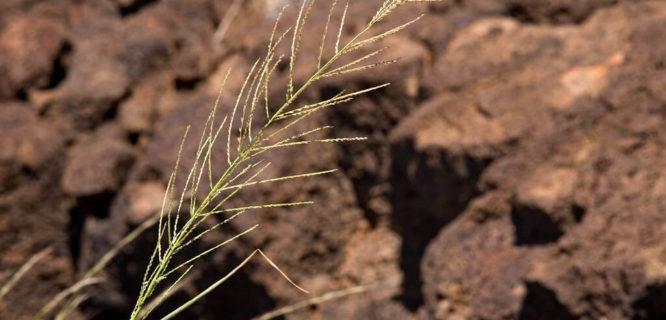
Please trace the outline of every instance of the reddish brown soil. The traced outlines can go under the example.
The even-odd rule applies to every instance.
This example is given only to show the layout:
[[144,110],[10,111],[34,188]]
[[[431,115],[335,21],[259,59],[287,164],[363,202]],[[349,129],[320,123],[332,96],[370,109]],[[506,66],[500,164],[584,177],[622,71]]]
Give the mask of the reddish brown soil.
[[[270,153],[270,176],[339,167],[335,174],[295,183],[250,188],[234,202],[244,204],[314,199],[315,206],[247,213],[191,250],[196,251],[257,223],[261,228],[203,260],[190,282],[158,311],[156,317],[192,296],[235,266],[255,248],[260,248],[293,279],[316,295],[362,284],[373,285],[370,292],[329,302],[286,316],[296,319],[666,319],[666,85],[666,1],[574,0],[445,0],[439,3],[416,5],[397,12],[382,28],[404,21],[424,11],[428,14],[415,26],[388,40],[387,56],[402,58],[392,66],[319,83],[304,95],[304,102],[325,98],[343,89],[354,90],[389,82],[393,85],[310,119],[301,130],[326,123],[335,125],[330,137],[367,136],[367,141],[350,144],[308,146],[299,150]],[[12,0],[0,2],[0,280],[7,277],[32,255],[49,245],[54,249],[0,304],[0,319],[27,319],[54,294],[71,283],[125,233],[159,208],[185,126],[192,123],[195,136],[206,118],[228,67],[235,66],[221,109],[226,113],[242,81],[242,74],[264,50],[277,5],[275,0],[248,0],[221,44],[212,44],[213,34],[232,1],[202,0]],[[265,262],[257,258],[227,283],[183,315],[181,319],[247,319],[274,308],[310,298],[294,289]],[[148,231],[105,270],[109,282],[90,290],[92,296],[72,318],[85,319],[123,319],[130,312],[155,234]],[[317,58],[319,28],[325,23],[328,4],[316,4],[310,22],[314,36],[304,38],[303,60]],[[379,1],[352,1],[345,34],[353,34],[374,13]],[[281,70],[270,92],[275,101],[282,97],[287,70]],[[296,82],[302,82],[313,67],[303,63],[296,74]],[[184,154],[184,167],[193,162],[193,144]],[[221,150],[213,158],[223,160],[225,153]]]

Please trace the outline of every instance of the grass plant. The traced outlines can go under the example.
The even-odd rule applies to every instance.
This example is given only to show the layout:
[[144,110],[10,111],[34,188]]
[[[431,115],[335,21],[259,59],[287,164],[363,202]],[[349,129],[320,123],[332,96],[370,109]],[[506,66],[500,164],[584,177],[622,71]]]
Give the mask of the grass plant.
[[[99,273],[120,250],[147,229],[155,225],[157,229],[157,241],[146,268],[135,305],[129,316],[130,320],[145,319],[157,307],[179,288],[200,259],[227,244],[257,229],[258,225],[251,226],[232,237],[190,257],[183,257],[185,248],[198,241],[207,234],[246,212],[259,209],[312,205],[311,201],[248,204],[240,207],[228,206],[229,201],[246,187],[312,177],[333,173],[335,169],[301,173],[262,179],[262,174],[271,165],[259,156],[277,148],[293,148],[314,143],[338,143],[364,140],[366,137],[314,138],[319,133],[334,127],[326,125],[308,129],[294,135],[287,135],[288,131],[304,120],[325,109],[346,103],[358,96],[386,87],[388,83],[350,92],[342,91],[330,98],[315,102],[299,104],[299,100],[305,91],[320,80],[365,71],[395,62],[397,60],[376,60],[387,47],[376,49],[371,45],[402,30],[417,21],[419,17],[384,31],[376,32],[374,27],[402,5],[417,2],[433,2],[438,0],[385,0],[363,28],[347,40],[343,33],[350,1],[332,0],[320,42],[315,70],[302,84],[297,84],[294,76],[302,41],[315,0],[302,0],[295,23],[283,31],[278,32],[282,13],[276,19],[265,54],[252,65],[235,100],[231,113],[219,121],[216,116],[224,87],[231,71],[226,73],[218,98],[204,125],[192,166],[186,176],[183,189],[176,193],[176,180],[184,147],[191,127],[186,128],[174,169],[168,180],[165,197],[159,215],[145,222],[126,236],[106,254],[78,281],[55,296],[36,314],[35,319],[42,319],[54,313],[54,319],[64,319],[89,297],[81,289],[100,282]],[[261,250],[256,249],[238,266],[162,319],[172,319],[220,285],[258,254],[297,289],[307,293],[283,272]],[[356,287],[316,297],[266,314],[257,319],[270,319],[313,304],[365,291],[368,287]],[[269,85],[279,65],[288,65],[288,77],[283,101],[269,101]],[[43,251],[32,257],[0,290],[0,300],[30,268],[49,252]],[[213,163],[213,151],[220,146],[226,150],[225,163]],[[341,12],[340,23],[336,26],[331,25],[335,12]],[[211,224],[206,221],[215,216],[224,216],[223,221]],[[277,54],[282,44],[290,47],[285,54]],[[205,189],[206,193],[199,202],[196,196]],[[256,124],[259,118],[266,119],[260,125]],[[218,177],[212,172],[222,172]],[[224,26],[222,33],[230,26]]]
[[[158,238],[145,272],[138,297],[130,319],[145,319],[152,310],[147,305],[158,306],[162,300],[192,269],[198,260],[234,240],[256,229],[256,224],[227,240],[211,247],[176,265],[173,260],[183,249],[207,234],[247,211],[268,208],[310,205],[312,201],[250,204],[239,207],[227,207],[229,200],[248,186],[305,178],[333,173],[334,169],[263,179],[258,178],[270,165],[259,157],[262,153],[279,148],[289,148],[312,143],[335,143],[364,140],[366,137],[347,137],[327,139],[311,138],[316,131],[331,130],[330,126],[315,127],[292,136],[285,136],[286,131],[321,110],[348,102],[357,96],[385,87],[389,83],[351,92],[340,92],[331,98],[313,103],[297,105],[299,97],[316,82],[328,78],[363,71],[395,62],[391,60],[369,61],[379,55],[385,48],[373,49],[350,62],[338,63],[344,58],[404,29],[417,21],[420,17],[373,35],[369,35],[374,26],[402,5],[423,0],[385,0],[363,28],[348,40],[343,39],[344,26],[350,2],[344,2],[339,26],[334,30],[334,41],[327,41],[332,16],[338,5],[338,0],[333,0],[321,39],[316,69],[303,84],[297,85],[294,79],[294,73],[301,43],[315,0],[302,1],[295,24],[282,32],[277,32],[281,15],[277,18],[264,56],[256,61],[246,76],[230,115],[218,121],[216,114],[221,97],[219,96],[204,126],[192,166],[185,180],[184,188],[175,202],[170,201],[175,193],[176,174],[180,160],[176,160],[176,166],[168,181],[166,194],[157,227]],[[260,250],[256,250],[235,269],[162,319],[171,319],[220,285],[258,253],[299,290],[307,292],[292,281]],[[278,66],[283,62],[288,63],[288,76],[284,101],[276,104],[269,100],[268,86]],[[226,164],[212,164],[212,150],[220,144],[226,149]],[[228,215],[226,219],[202,231],[200,227],[211,216]],[[288,58],[277,54],[277,48],[290,37],[291,43]],[[207,183],[207,193],[199,203],[196,197],[203,183]],[[259,112],[265,112],[265,123],[253,127]],[[213,178],[214,166],[224,166],[222,175]],[[158,287],[165,287],[164,293],[157,295],[157,303],[150,303],[151,298],[157,294]],[[180,159],[189,128],[188,126],[178,157]],[[229,74],[229,70],[222,85],[223,89]]]

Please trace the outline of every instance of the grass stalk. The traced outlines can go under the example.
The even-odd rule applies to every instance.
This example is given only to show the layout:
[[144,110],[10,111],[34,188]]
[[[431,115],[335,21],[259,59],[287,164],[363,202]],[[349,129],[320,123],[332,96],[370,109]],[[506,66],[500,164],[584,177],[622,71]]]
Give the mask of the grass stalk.
[[[291,127],[325,108],[350,101],[357,96],[384,87],[384,85],[337,95],[331,99],[300,107],[294,106],[304,92],[319,80],[348,73],[371,69],[394,61],[365,62],[381,53],[383,49],[377,50],[342,66],[335,66],[341,59],[353,52],[398,32],[415,22],[418,18],[363,40],[363,36],[399,6],[417,0],[386,0],[366,25],[348,41],[342,41],[342,33],[350,3],[346,0],[331,57],[326,59],[326,34],[337,0],[333,4],[324,30],[317,60],[317,69],[298,87],[294,82],[294,71],[298,66],[298,53],[301,41],[314,0],[304,0],[301,6],[293,28],[289,28],[276,39],[277,20],[273,29],[266,54],[255,62],[246,76],[230,115],[217,125],[215,119],[216,106],[205,122],[192,167],[188,174],[177,206],[163,207],[159,218],[158,237],[152,257],[148,264],[130,320],[146,318],[147,313],[144,308],[161,284],[170,277],[177,277],[167,287],[172,288],[182,281],[184,274],[177,275],[186,266],[188,271],[199,259],[251,231],[258,226],[252,227],[228,240],[214,245],[175,267],[171,266],[174,258],[183,248],[205,235],[211,228],[202,231],[197,228],[203,221],[211,216],[257,209],[310,205],[311,201],[247,204],[237,207],[230,207],[225,204],[243,188],[259,184],[275,183],[333,173],[334,169],[258,179],[270,162],[261,167],[255,157],[264,152],[283,147],[294,147],[315,143],[328,142],[335,143],[364,140],[364,137],[312,139],[309,135],[330,126],[325,126],[312,129],[271,142]],[[267,89],[272,75],[282,56],[275,61],[277,48],[290,30],[292,35],[289,60],[288,80],[285,90],[285,100],[275,108],[270,108]],[[305,291],[297,285],[258,249],[234,269],[212,285],[169,314],[163,319],[171,319],[219,286],[246,264],[257,254],[262,255],[265,260],[296,288]],[[220,132],[226,132],[226,168],[214,184],[212,175],[212,151]],[[260,102],[265,105],[266,121],[253,131],[254,115]],[[210,191],[197,203],[199,188],[204,172],[208,174]],[[170,179],[166,197],[172,196],[174,183]],[[232,140],[232,132],[237,132],[237,137]],[[165,205],[172,202],[165,198]]]

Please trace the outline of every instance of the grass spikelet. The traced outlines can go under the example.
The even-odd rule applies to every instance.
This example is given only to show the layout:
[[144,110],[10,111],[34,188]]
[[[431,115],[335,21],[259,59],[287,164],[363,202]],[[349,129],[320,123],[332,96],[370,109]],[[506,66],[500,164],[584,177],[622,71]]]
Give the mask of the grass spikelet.
[[349,53],[373,43],[377,42],[383,39],[399,32],[403,30],[412,24],[415,23],[423,17],[423,14],[414,19],[396,27],[390,29],[380,34],[367,39],[356,43],[353,45],[348,47],[346,53]]
[[394,59],[390,60],[385,60],[358,67],[341,70],[335,70],[327,73],[319,77],[324,78],[326,78],[334,76],[337,76],[349,73],[357,72],[362,71],[384,65],[392,64],[398,61],[398,59]]
[[344,10],[342,15],[340,24],[335,45],[335,53],[337,54],[339,51],[339,45],[341,40],[342,34],[343,29],[346,18],[347,11],[348,11],[349,4],[349,0],[347,0],[345,4]]
[[320,68],[324,52],[326,41],[331,19],[338,1],[339,0],[335,0],[331,2],[333,3],[332,4],[328,14],[327,19],[322,36],[322,38],[320,44],[319,53],[317,63],[317,68]]

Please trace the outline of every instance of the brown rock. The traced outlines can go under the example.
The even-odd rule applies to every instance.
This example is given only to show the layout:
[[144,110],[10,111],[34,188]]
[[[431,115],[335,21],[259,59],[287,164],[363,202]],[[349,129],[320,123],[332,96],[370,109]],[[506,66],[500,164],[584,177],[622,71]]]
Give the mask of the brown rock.
[[[430,317],[478,319],[532,319],[547,316],[553,319],[596,318],[618,319],[633,318],[659,318],[665,313],[657,304],[663,296],[663,242],[653,237],[664,230],[664,221],[659,214],[662,200],[652,197],[663,189],[661,184],[663,118],[649,115],[660,108],[661,95],[643,92],[637,88],[660,87],[660,76],[651,72],[644,76],[647,65],[660,65],[662,45],[647,48],[649,35],[664,33],[660,17],[665,13],[663,4],[648,3],[641,5],[620,5],[610,10],[601,10],[579,27],[542,29],[522,26],[495,34],[479,32],[484,41],[474,39],[474,24],[453,40],[440,62],[457,56],[456,50],[471,56],[480,47],[499,49],[482,62],[477,58],[447,65],[444,83],[450,79],[457,94],[452,98],[435,98],[443,106],[436,108],[432,102],[405,120],[394,133],[396,137],[412,137],[417,149],[420,134],[425,146],[433,146],[447,152],[462,152],[475,158],[485,154],[496,159],[482,172],[479,187],[484,194],[473,199],[467,209],[451,223],[445,225],[425,253],[422,265],[425,307]],[[461,111],[485,115],[489,123],[500,123],[500,128],[518,128],[508,140],[517,140],[495,153],[477,152],[496,142],[480,139],[493,125],[474,131],[471,118],[458,116]],[[541,53],[533,55],[528,45],[519,48],[509,44],[527,34],[538,39],[558,39],[549,50],[548,45],[539,47]],[[629,27],[612,38],[602,36],[603,20],[612,18]],[[599,35],[595,42],[596,53],[585,54],[577,49],[582,39]],[[511,123],[498,121],[511,113],[516,117]],[[445,132],[454,131],[467,132],[453,139]],[[464,108],[457,107],[462,99],[470,100]],[[487,201],[487,197],[499,196],[499,201]],[[491,46],[494,37],[505,38]],[[531,75],[534,68],[539,70],[536,78]],[[580,56],[579,62],[567,57]],[[538,81],[532,88],[529,81]]]
[[162,207],[166,189],[161,183],[155,182],[146,182],[138,185],[131,185],[128,192],[129,194],[129,221],[136,226],[154,214],[158,213]]
[[0,268],[3,274],[8,276],[19,268],[34,254],[48,247],[53,249],[21,279],[0,304],[3,318],[19,319],[36,310],[44,305],[42,298],[52,296],[70,283],[74,273],[68,254],[67,234],[68,216],[61,206],[65,202],[57,184],[64,156],[62,148],[65,140],[58,121],[49,121],[39,117],[35,107],[24,103],[0,103],[0,210],[1,214],[0,225]]
[[120,104],[118,112],[118,117],[123,128],[132,133],[145,133],[150,131],[158,116],[158,105],[161,99],[169,88],[171,78],[163,74],[150,78],[136,85],[133,89],[131,96]]
[[25,104],[0,104],[0,127],[4,130],[0,137],[0,172],[3,189],[8,188],[13,178],[18,175],[21,168],[28,168],[32,170],[41,170],[44,165],[54,161],[64,142],[64,138],[56,126],[37,117],[34,108]]
[[499,146],[515,137],[515,126],[510,125],[515,122],[514,114],[499,118],[492,118],[480,111],[474,100],[443,95],[427,102],[400,123],[391,134],[394,141],[409,137],[413,138],[415,146],[419,151],[431,147],[436,147],[448,150],[452,153],[472,152],[478,149],[485,149],[486,153],[491,151],[488,147]]
[[[58,89],[59,98],[56,104],[59,113],[67,115],[80,128],[88,128],[96,126],[109,116],[114,114],[116,106],[129,97],[131,88],[143,77],[151,77],[168,64],[172,47],[170,39],[166,34],[166,26],[150,14],[131,19],[123,25],[116,17],[111,17],[100,14],[99,16],[86,17],[70,30],[73,49],[71,59],[71,65],[67,71],[67,76]],[[134,115],[138,118],[135,123],[129,123],[129,127],[146,127],[145,115]],[[148,86],[150,81],[146,79],[143,84],[137,86],[139,91]],[[125,123],[134,118],[123,114],[128,110],[122,110]],[[162,74],[154,77],[172,81],[167,76]],[[135,95],[135,100],[137,96],[147,95],[146,91]],[[140,109],[135,107],[126,107],[125,109],[135,110]],[[158,81],[160,88],[164,85],[164,81]],[[130,104],[139,102],[131,101]]]
[[64,27],[58,20],[27,15],[21,15],[11,20],[0,34],[0,70],[3,70],[0,79],[0,99],[12,97],[17,91],[32,85],[39,87],[47,86],[52,69],[53,63],[64,42],[65,31]]
[[573,195],[577,188],[578,182],[578,174],[573,170],[565,168],[557,168],[553,169],[543,168],[537,168],[531,174],[527,175],[526,180],[522,181],[518,187],[515,201],[516,205],[533,208],[546,212],[552,213],[558,209],[565,208],[571,205]]
[[[442,231],[428,246],[422,265],[426,309],[433,319],[515,319],[520,311],[525,292],[522,281],[534,254],[513,246],[515,240],[509,213],[501,203],[507,201],[506,196],[496,194],[484,196],[483,201],[476,201],[455,221],[446,227]],[[481,212],[486,218],[478,220]]]
[[[665,31],[663,2],[595,1],[467,0],[427,4],[431,12],[418,25],[379,45],[392,44],[387,57],[404,56],[391,67],[318,84],[303,97],[304,102],[387,81],[396,85],[327,112],[288,132],[293,134],[331,122],[337,127],[331,136],[369,136],[365,143],[297,149],[299,161],[294,162],[294,149],[269,154],[266,159],[272,163],[261,178],[334,167],[342,168],[335,175],[284,185],[254,186],[227,205],[315,199],[316,206],[248,212],[191,247],[192,255],[258,223],[261,229],[228,245],[199,264],[203,274],[173,299],[189,298],[260,246],[290,277],[316,295],[369,282],[380,282],[375,291],[329,302],[286,316],[290,319],[575,319],[664,319],[664,228],[662,199],[666,192],[664,169],[664,46],[656,40]],[[55,235],[54,239],[75,239],[77,229],[66,235],[68,218],[85,207],[104,210],[113,202],[108,219],[88,219],[83,227],[81,265],[90,265],[132,226],[158,210],[166,181],[172,169],[185,125],[194,124],[182,161],[180,178],[193,162],[193,149],[228,66],[238,63],[243,72],[266,45],[265,32],[272,27],[273,1],[249,1],[217,52],[208,47],[215,27],[229,5],[207,0],[136,1],[135,0],[73,2],[68,9],[68,39],[74,51],[63,66],[67,77],[52,92],[31,91],[38,81],[26,81],[27,94],[39,111],[10,111],[0,123],[11,130],[0,151],[0,212],[9,207],[9,218],[0,220],[3,257],[21,257],[23,241],[14,248],[16,230]],[[254,260],[184,318],[250,318],[258,312],[307,299],[262,260]],[[131,308],[130,279],[139,277],[155,234],[148,233],[107,270],[113,283],[82,308],[86,314]],[[63,118],[69,119],[73,145],[62,182],[77,199],[60,194],[58,161],[62,143],[44,143],[57,136]],[[359,29],[381,0],[352,2],[342,39]],[[311,73],[321,37],[303,40],[295,82],[300,83]],[[142,137],[137,147],[144,150],[127,174],[116,166],[134,157],[125,130]],[[242,71],[232,75],[219,111],[226,114],[242,81]],[[308,26],[317,32],[327,18],[327,6],[316,3]],[[270,89],[272,101],[283,101],[285,71],[280,68]],[[224,169],[226,154],[223,148],[214,150],[215,174]],[[383,23],[382,28],[417,14],[410,9]],[[14,13],[32,9],[27,5],[0,4]],[[72,264],[65,243],[60,264]],[[282,21],[293,21],[296,13],[291,9]],[[31,124],[16,131],[13,121]],[[29,192],[48,199],[15,195]],[[1,16],[0,29],[12,19]],[[20,229],[29,220],[35,228]],[[79,129],[95,131],[89,138]],[[5,79],[6,92],[15,91]]]
[[78,196],[88,196],[107,191],[114,191],[118,189],[134,160],[135,154],[134,150],[124,141],[102,135],[96,135],[78,143],[69,150],[67,164],[64,170],[61,185],[64,190],[71,195]]
[[[113,103],[122,98],[127,92],[130,83],[130,79],[125,72],[123,65],[119,60],[110,57],[118,52],[118,43],[108,36],[95,38],[94,36],[103,31],[81,30],[86,36],[93,38],[75,42],[71,60],[71,65],[65,80],[58,89],[59,95],[57,106],[61,114],[66,115],[72,119],[76,126],[85,128],[97,125],[104,119],[104,115],[112,107]],[[103,27],[110,28],[115,24],[107,21]]]

